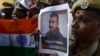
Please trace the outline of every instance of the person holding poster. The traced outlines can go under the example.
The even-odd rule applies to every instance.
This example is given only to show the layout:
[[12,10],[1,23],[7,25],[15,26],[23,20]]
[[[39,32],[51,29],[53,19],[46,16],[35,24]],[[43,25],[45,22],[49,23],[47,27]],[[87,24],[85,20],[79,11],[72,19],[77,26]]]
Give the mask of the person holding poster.
[[70,45],[69,50],[69,56],[100,56],[100,0],[79,0],[73,5],[72,9],[72,13],[74,18],[73,17],[72,30],[72,35],[75,39],[75,42],[73,39],[73,43]]

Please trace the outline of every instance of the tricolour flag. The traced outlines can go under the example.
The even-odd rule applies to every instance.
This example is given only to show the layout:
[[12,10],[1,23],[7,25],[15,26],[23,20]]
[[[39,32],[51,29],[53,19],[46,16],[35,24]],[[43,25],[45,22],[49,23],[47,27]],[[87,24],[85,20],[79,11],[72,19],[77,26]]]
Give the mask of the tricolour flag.
[[38,26],[38,20],[36,19],[24,19],[10,20],[6,20],[2,19],[4,20],[0,20],[0,56],[36,56],[36,51],[37,51],[35,47],[36,47],[35,40],[34,39],[34,35],[33,35],[36,30]]

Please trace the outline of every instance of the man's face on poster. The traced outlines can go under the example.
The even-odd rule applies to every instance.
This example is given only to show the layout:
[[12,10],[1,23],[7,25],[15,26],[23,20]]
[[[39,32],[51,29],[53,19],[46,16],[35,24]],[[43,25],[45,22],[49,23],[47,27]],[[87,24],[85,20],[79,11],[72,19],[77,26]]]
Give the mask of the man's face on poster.
[[56,16],[52,16],[51,18],[50,16],[49,25],[50,31],[53,32],[57,30],[58,26],[58,18]]

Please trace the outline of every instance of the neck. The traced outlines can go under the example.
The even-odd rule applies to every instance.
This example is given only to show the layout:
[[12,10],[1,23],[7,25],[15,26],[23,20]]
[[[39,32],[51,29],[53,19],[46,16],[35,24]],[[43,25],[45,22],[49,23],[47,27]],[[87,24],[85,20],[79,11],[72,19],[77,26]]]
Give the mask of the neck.
[[[77,52],[75,53],[79,53],[89,47],[97,41],[99,40],[100,35],[98,34],[94,37],[96,38],[92,38],[91,40],[84,41],[86,40],[77,40],[77,47],[76,45],[77,49]],[[92,37],[93,37],[93,36],[92,35]]]
[[55,35],[56,34],[58,29],[56,29],[50,33],[52,33],[52,35]]
[[87,41],[78,41],[77,48],[77,53],[79,53],[90,46],[96,41],[98,40],[93,41],[87,42],[89,41],[85,42]]

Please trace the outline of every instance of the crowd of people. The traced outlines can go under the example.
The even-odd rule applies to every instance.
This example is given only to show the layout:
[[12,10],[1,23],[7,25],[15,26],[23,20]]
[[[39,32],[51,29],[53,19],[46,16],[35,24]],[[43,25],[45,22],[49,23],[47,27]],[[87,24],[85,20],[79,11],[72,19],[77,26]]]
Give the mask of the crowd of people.
[[[15,8],[14,4],[11,4],[7,2],[4,2],[2,5],[5,7],[1,9],[0,14],[0,19],[6,19],[19,18],[17,19],[26,18],[32,18],[37,17],[38,19],[38,15],[40,11],[40,9],[41,9],[45,8],[49,6],[54,6],[66,3],[68,3],[72,13],[73,18],[71,34],[73,38],[74,39],[69,39],[69,40],[71,43],[69,47],[69,56],[100,56],[100,39],[99,41],[100,37],[99,39],[100,35],[99,37],[100,33],[100,0],[75,0],[71,1],[73,0],[47,0],[47,2],[39,0],[38,1],[36,0],[32,0],[31,3],[30,3],[28,8],[27,9],[24,5],[23,7],[23,4],[19,3],[17,7],[17,4]],[[50,34],[48,31],[47,36]],[[53,29],[52,27],[51,30]],[[57,36],[59,37],[58,34]],[[53,54],[51,55],[53,56]],[[51,38],[51,35],[50,36]]]
[[37,17],[39,16],[35,16],[39,14],[40,10],[41,9],[45,8],[45,7],[58,5],[63,4],[68,2],[70,7],[72,4],[71,0],[31,0],[30,5],[29,3],[26,7],[23,2],[22,4],[20,1],[20,0],[16,3],[15,1],[16,4],[10,4],[12,3],[5,2],[2,4],[3,8],[1,8],[0,13],[0,18],[8,19],[15,18],[30,18]]

